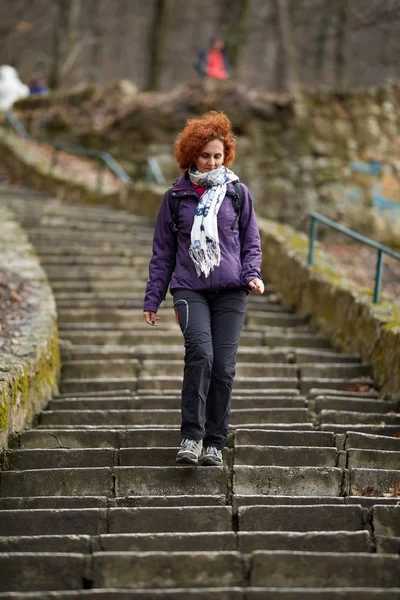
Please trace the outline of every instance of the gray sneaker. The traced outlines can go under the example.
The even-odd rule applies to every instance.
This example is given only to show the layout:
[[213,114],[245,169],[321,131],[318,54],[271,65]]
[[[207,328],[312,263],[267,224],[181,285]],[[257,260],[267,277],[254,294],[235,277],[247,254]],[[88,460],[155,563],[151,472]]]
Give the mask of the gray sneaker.
[[198,464],[199,458],[201,454],[203,445],[203,441],[199,440],[183,439],[181,442],[181,447],[178,452],[176,458],[176,463],[191,464]]
[[204,452],[201,458],[200,462],[202,466],[219,466],[223,464],[222,451],[212,446],[208,446]]

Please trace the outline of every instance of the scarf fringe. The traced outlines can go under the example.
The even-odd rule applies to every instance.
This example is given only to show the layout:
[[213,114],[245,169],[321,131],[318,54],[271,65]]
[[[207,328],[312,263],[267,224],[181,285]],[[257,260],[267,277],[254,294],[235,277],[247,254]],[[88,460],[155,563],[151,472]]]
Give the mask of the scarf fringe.
[[206,254],[203,249],[195,250],[192,248],[189,249],[189,255],[193,262],[195,267],[198,278],[203,273],[206,279],[214,269],[220,265],[221,257],[219,244],[214,241],[207,239],[206,244]]

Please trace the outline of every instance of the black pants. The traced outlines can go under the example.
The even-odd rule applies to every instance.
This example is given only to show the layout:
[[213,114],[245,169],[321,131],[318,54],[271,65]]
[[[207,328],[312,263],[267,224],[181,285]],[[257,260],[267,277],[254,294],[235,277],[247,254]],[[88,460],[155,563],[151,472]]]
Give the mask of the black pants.
[[232,388],[236,367],[236,356],[247,306],[247,293],[242,290],[228,290],[218,293],[200,293],[189,290],[177,290],[174,294],[174,308],[185,340],[185,360],[181,407],[182,414],[181,437],[197,440],[204,439],[204,446],[214,446],[221,450],[225,445],[228,431]]

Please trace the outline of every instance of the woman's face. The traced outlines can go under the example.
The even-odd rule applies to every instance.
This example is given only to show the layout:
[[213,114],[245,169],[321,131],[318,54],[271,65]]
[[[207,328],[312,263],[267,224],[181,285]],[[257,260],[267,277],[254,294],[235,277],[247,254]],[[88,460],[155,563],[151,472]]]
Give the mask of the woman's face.
[[224,146],[222,141],[218,139],[214,139],[207,143],[203,148],[195,164],[199,172],[204,173],[218,168],[222,166],[224,161]]

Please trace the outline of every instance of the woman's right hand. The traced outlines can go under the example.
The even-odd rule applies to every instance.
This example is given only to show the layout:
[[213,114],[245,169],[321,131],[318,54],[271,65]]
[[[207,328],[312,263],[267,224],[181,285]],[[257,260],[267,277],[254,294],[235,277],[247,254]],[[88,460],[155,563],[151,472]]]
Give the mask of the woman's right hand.
[[156,321],[159,320],[159,317],[157,317],[157,313],[156,313],[152,311],[144,311],[143,314],[143,316],[147,324],[153,327],[157,327]]

